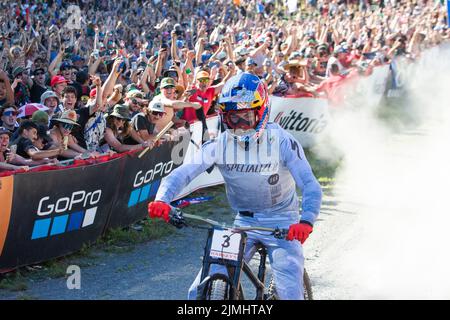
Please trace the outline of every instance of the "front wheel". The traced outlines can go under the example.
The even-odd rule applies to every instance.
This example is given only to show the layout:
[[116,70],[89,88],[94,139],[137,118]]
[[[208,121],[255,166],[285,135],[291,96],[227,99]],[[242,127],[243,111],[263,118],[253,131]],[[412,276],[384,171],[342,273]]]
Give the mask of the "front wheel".
[[211,288],[209,294],[210,295],[205,298],[208,300],[227,300],[229,299],[228,294],[228,286],[226,281],[219,279],[215,279],[217,280],[213,280],[211,284]]

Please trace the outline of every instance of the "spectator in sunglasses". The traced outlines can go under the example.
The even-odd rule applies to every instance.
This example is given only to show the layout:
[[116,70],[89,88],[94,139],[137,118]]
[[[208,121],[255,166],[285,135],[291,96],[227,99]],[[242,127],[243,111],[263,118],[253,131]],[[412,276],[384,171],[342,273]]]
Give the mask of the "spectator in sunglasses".
[[141,112],[148,105],[148,101],[144,99],[144,95],[141,91],[134,89],[136,90],[130,90],[126,95],[124,99],[124,104],[129,108],[130,112],[130,116],[132,117]]
[[36,103],[40,103],[42,94],[48,90],[48,89],[45,84],[45,70],[42,68],[38,68],[34,70],[33,75],[33,84],[30,90],[30,96],[31,102]]
[[155,127],[165,114],[165,108],[158,96],[149,103],[148,108],[144,108],[142,112],[137,114],[132,118],[131,123],[134,129],[141,138],[146,141],[152,141],[155,137],[157,133]]
[[110,150],[113,150],[117,152],[125,152],[139,149],[151,146],[151,142],[143,140],[136,132],[130,124],[130,114],[127,106],[119,104],[115,106],[112,112],[108,115],[104,137],[100,143],[102,152],[106,152]]
[[193,108],[188,108],[184,109],[183,117],[181,118],[189,122],[197,119],[201,120],[205,117],[209,110],[215,98],[221,91],[226,81],[234,74],[235,70],[234,68],[230,68],[227,73],[220,83],[214,86],[211,86],[211,82],[210,75],[207,71],[201,71],[197,73],[196,80],[196,85],[192,94],[189,98],[189,102],[201,103],[202,110],[196,110]]
[[5,128],[12,134],[14,134],[17,130],[19,126],[17,119],[18,112],[16,107],[14,105],[10,105],[6,104],[0,108],[0,126],[4,127]]
[[73,130],[75,126],[79,126],[77,122],[77,113],[73,110],[67,110],[62,113],[61,117],[53,119],[52,122],[54,125],[50,132],[50,137],[54,146],[63,150],[58,156],[63,159],[80,158],[84,155],[90,154],[87,150],[81,147],[76,139],[72,134],[72,130]]

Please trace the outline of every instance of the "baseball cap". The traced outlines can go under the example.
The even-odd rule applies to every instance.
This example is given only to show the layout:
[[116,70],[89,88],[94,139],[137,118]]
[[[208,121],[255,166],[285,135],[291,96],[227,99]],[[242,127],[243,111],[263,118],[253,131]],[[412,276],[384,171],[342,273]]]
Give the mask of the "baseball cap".
[[347,52],[346,48],[342,47],[344,46],[339,45],[334,48],[334,53],[343,53]]
[[20,66],[19,66],[15,68],[14,69],[12,73],[13,78],[14,78],[18,75],[24,72],[26,69]]
[[91,89],[89,96],[90,98],[94,98],[95,97],[97,93],[97,89],[96,88],[92,88],[94,89]]
[[161,80],[161,84],[160,87],[163,88],[171,87],[175,87],[175,82],[173,78],[166,77]]
[[45,111],[39,110],[38,110],[33,113],[31,120],[37,124],[42,124],[47,125],[49,120],[49,116],[48,115]]
[[222,51],[218,53],[216,57],[217,57],[218,60],[223,60],[227,58],[227,56],[226,52]]
[[63,62],[60,67],[60,71],[67,70],[67,69],[71,69],[74,67],[68,62]]
[[165,112],[164,107],[164,106],[161,101],[160,96],[157,96],[149,103],[148,108],[151,111],[162,112],[160,113]]
[[253,65],[257,66],[257,63],[251,58],[247,58],[246,63],[247,66]]
[[248,49],[246,47],[242,47],[240,50],[239,48],[238,55],[242,56],[246,55],[250,53]]
[[8,134],[10,137],[12,133],[7,129],[4,127],[0,127],[0,135],[7,134]]
[[66,83],[70,82],[63,77],[63,76],[55,75],[57,76],[52,77],[50,85],[52,86],[50,87],[52,87],[58,84],[62,83]]
[[33,75],[37,75],[35,74],[39,71],[44,72],[45,75],[45,69],[43,68],[37,68],[33,71]]
[[197,74],[196,79],[199,80],[197,79],[208,78],[209,80],[210,76],[209,73],[206,71],[201,71]]
[[127,98],[138,98],[143,99],[144,97],[144,93],[139,90],[135,89],[128,91],[126,95]]

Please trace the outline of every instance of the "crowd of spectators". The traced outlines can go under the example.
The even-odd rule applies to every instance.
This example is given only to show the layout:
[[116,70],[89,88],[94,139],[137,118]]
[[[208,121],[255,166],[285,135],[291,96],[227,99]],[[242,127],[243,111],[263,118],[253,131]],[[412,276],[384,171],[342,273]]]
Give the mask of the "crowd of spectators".
[[155,145],[155,137],[171,120],[175,124],[159,143],[174,138],[176,130],[187,128],[190,122],[200,120],[206,125],[205,116],[216,113],[216,99],[226,81],[235,74],[248,71],[264,79],[270,94],[282,96],[328,97],[331,103],[338,103],[337,88],[350,79],[369,75],[373,67],[390,62],[394,57],[401,56],[413,61],[426,49],[449,39],[446,7],[442,1],[412,0],[305,0],[292,9],[292,1],[272,0],[176,0],[131,1],[127,0],[29,1],[24,0],[0,3],[0,170],[10,170],[68,159],[95,157],[106,152],[124,152]]

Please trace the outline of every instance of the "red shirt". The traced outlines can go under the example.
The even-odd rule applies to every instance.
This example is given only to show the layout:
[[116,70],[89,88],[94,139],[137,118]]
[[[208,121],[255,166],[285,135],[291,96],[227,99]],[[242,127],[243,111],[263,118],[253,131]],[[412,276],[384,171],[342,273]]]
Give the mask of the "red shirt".
[[[210,108],[212,103],[215,96],[215,88],[211,87],[204,92],[200,91],[197,87],[197,91],[189,98],[189,102],[196,102],[201,104],[202,105],[204,114],[206,115]],[[182,117],[181,118],[189,122],[193,121],[198,120],[196,114],[195,110],[196,109],[188,107],[190,108],[184,108]]]
[[346,77],[342,75],[333,75],[321,82],[319,86],[316,91],[318,92],[322,91],[325,92],[330,102],[330,105],[334,105],[335,106],[340,105],[343,99],[342,91],[338,89],[341,87],[343,83],[346,79]]
[[357,70],[353,70],[347,75],[333,75],[326,79],[320,84],[316,90],[318,92],[322,91],[326,93],[328,100],[329,98],[330,105],[337,106],[341,105],[344,99],[344,91],[343,86],[351,81],[354,81],[358,76]]

